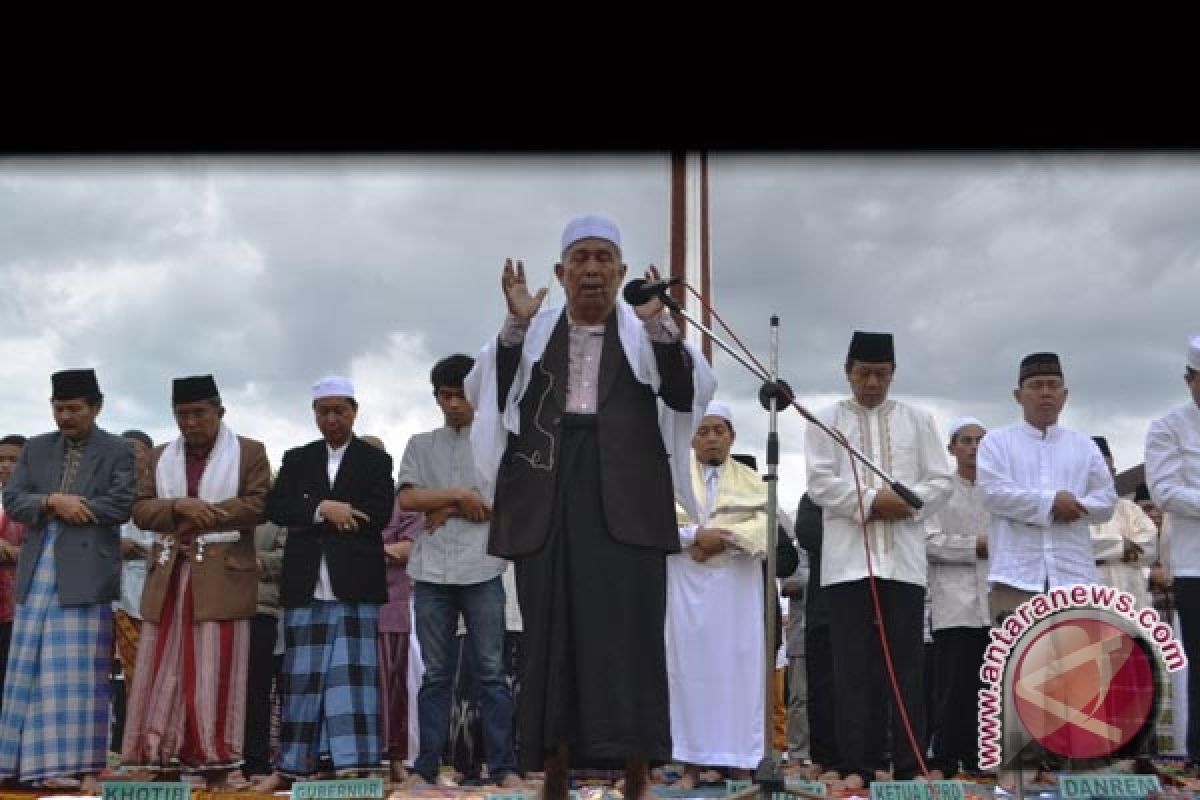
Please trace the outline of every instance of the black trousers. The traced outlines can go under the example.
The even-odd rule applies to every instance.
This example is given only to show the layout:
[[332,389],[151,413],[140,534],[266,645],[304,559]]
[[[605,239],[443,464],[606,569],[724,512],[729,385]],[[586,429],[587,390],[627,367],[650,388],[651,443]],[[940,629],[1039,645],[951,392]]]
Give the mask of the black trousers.
[[1200,761],[1200,578],[1192,577],[1176,577],[1173,582],[1177,609],[1181,625],[1181,636],[1184,650],[1190,664],[1198,665],[1188,669],[1188,705],[1189,709],[1186,746],[1188,761]]
[[281,658],[274,655],[277,633],[278,618],[272,615],[259,613],[251,621],[251,631],[247,685],[243,752],[244,758],[243,772],[246,776],[271,774],[273,770],[270,749],[271,705],[272,688],[278,676],[281,665]]
[[830,768],[838,763],[836,744],[835,720],[834,673],[830,625],[808,626],[805,632],[805,653],[808,697],[807,704],[810,758],[816,763]]
[[[837,769],[844,774],[856,773],[871,781],[876,770],[888,769],[886,754],[889,727],[893,744],[892,764],[896,780],[913,779],[918,773],[918,757],[911,746],[899,713],[895,713],[892,692],[886,674],[879,632],[867,579],[824,586],[830,609],[835,701],[837,710],[835,726],[838,756]],[[879,579],[876,583],[895,672],[914,737],[920,748],[925,739],[925,708],[923,690],[924,653],[923,632],[925,587],[898,581]]]
[[987,645],[989,627],[954,627],[933,632],[937,680],[934,695],[934,713],[931,727],[935,732],[933,739],[933,760],[930,766],[941,769],[948,778],[960,769],[973,772],[978,770],[978,750],[979,690],[984,686],[978,675]]

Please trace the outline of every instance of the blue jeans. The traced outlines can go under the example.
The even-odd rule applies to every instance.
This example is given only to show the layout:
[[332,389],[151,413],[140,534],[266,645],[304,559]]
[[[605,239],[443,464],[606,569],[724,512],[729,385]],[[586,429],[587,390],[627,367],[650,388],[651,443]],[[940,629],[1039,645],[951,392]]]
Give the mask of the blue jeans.
[[429,783],[434,782],[449,733],[450,705],[454,672],[453,654],[459,613],[463,616],[468,631],[467,642],[472,649],[473,663],[476,667],[485,751],[490,779],[498,782],[515,770],[515,758],[512,745],[513,703],[504,668],[505,596],[500,576],[482,583],[469,585],[437,584],[417,581],[414,590],[414,617],[425,670],[418,696],[419,752],[413,768]]

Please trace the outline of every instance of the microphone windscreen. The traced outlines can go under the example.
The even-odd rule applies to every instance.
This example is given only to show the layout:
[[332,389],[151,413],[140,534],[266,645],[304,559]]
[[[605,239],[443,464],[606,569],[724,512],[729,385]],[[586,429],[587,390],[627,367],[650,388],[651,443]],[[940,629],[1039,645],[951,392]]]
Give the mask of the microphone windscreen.
[[642,305],[651,299],[652,294],[645,291],[644,287],[646,283],[645,278],[637,278],[628,282],[624,288],[623,293],[623,298],[629,305],[634,306]]

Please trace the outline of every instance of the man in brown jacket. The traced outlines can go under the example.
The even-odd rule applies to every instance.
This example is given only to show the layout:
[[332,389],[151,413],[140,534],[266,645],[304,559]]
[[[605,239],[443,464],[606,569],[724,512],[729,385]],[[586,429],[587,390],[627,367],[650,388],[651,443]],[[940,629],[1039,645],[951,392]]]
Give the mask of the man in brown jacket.
[[147,469],[142,470],[132,518],[141,529],[157,533],[142,598],[143,628],[121,757],[126,766],[154,769],[179,769],[205,773],[210,789],[223,785],[229,770],[241,764],[251,617],[255,616],[258,576],[253,528],[262,520],[271,473],[264,445],[235,434],[222,422],[224,409],[212,375],[175,379],[172,398],[173,411],[181,437],[155,449]]

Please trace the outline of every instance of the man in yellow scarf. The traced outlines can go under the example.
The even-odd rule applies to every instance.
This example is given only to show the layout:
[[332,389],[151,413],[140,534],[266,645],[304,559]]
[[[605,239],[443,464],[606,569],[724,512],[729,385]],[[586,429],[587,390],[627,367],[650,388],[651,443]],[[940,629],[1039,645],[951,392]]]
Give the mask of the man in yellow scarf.
[[677,506],[682,552],[668,557],[668,591],[666,635],[673,757],[687,766],[678,788],[693,788],[699,780],[700,767],[726,767],[749,772],[763,759],[764,597],[762,562],[766,554],[767,489],[758,472],[728,457],[735,438],[732,412],[726,404],[711,402],[692,441],[691,480],[703,514],[699,520]]

